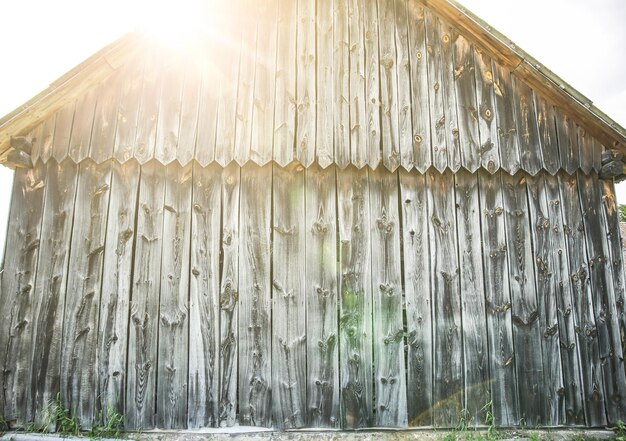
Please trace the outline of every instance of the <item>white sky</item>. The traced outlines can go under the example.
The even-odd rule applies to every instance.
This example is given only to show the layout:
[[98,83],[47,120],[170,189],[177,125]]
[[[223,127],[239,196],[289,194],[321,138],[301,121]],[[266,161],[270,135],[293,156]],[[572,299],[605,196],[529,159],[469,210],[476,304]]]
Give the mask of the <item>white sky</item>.
[[[0,115],[6,114],[29,99],[74,66],[126,32],[146,26],[175,32],[178,27],[187,23],[190,16],[197,24],[202,15],[192,11],[211,9],[207,5],[209,0],[109,0],[105,1],[81,0],[8,0],[2,3],[0,82]],[[501,32],[590,99],[601,109],[623,126],[626,126],[626,51],[623,46],[626,39],[626,0],[459,0],[463,5]],[[0,253],[4,247],[12,174],[5,167],[0,167]],[[626,204],[626,183],[618,191],[618,200]]]

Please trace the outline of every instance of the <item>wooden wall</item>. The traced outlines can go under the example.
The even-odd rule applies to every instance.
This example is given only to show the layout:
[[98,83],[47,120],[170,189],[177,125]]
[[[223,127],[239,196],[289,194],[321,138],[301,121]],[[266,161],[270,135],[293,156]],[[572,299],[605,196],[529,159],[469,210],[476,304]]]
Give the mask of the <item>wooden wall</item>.
[[58,396],[87,429],[102,412],[121,411],[128,429],[221,427],[235,424],[281,428],[320,427],[340,428],[429,426],[454,427],[462,420],[481,425],[490,409],[498,426],[604,425],[625,418],[626,381],[623,358],[625,328],[623,267],[613,185],[593,173],[550,173],[426,172],[347,167],[289,164],[210,166],[128,162],[52,161],[16,173],[0,299],[0,364],[3,372],[0,414],[17,426],[43,420],[43,406]]

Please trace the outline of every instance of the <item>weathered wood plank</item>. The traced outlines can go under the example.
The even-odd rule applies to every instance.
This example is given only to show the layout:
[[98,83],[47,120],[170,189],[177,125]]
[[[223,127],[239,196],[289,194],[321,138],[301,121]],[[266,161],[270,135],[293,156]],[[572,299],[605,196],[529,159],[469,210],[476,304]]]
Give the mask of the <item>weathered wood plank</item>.
[[[413,164],[422,174],[432,165],[432,153],[430,143],[430,125],[429,92],[430,86],[428,75],[425,18],[425,11],[423,5],[413,1],[407,1],[409,41],[409,59],[411,79],[411,105],[413,136]],[[409,421],[412,414],[409,410]]]
[[414,163],[412,115],[410,65],[409,28],[407,4],[406,0],[395,0],[395,22],[396,30],[395,35],[396,57],[397,95],[398,121],[398,142],[400,153],[400,162],[403,167],[408,170],[412,168]]
[[526,178],[523,173],[513,176],[502,173],[503,201],[509,271],[513,333],[515,348],[515,363],[519,388],[520,424],[533,426],[547,422],[547,411],[542,397],[547,388],[543,376],[543,361],[541,343],[541,334],[538,305],[533,266],[532,244],[530,236],[529,213],[527,201]]
[[612,273],[612,265],[608,264],[609,254],[609,245],[601,221],[603,207],[601,197],[602,187],[598,180],[597,175],[593,174],[588,176],[578,173],[577,182],[580,199],[589,259],[589,270],[594,302],[594,308],[598,335],[600,360],[603,372],[604,382],[604,394],[608,423],[612,424],[624,418],[626,404],[623,399],[626,395],[626,379],[624,371],[623,350],[621,343],[615,295],[615,289]]
[[60,165],[52,161],[47,164],[46,175],[46,195],[42,217],[41,240],[37,273],[37,282],[34,293],[33,318],[33,337],[31,370],[29,386],[29,408],[35,424],[43,425],[47,418],[42,411],[46,404],[56,399],[60,391],[62,336],[68,266],[70,247],[78,166],[68,159]]
[[585,232],[577,186],[576,176],[567,176],[563,174],[558,174],[558,186],[560,190],[559,200],[566,242],[569,265],[569,284],[572,294],[572,311],[577,349],[581,362],[581,391],[584,409],[585,423],[591,426],[600,426],[606,424],[606,410],[604,401],[603,380],[603,373],[601,365],[600,351],[589,272]]
[[[201,71],[192,64],[186,68],[183,86],[182,102],[180,114],[180,124],[178,136],[178,144],[176,152],[176,158],[181,165],[185,166],[194,159],[194,155],[196,144],[198,126],[199,104],[201,85]],[[215,121],[202,122],[210,124]]]
[[178,138],[180,126],[184,73],[185,69],[181,68],[184,60],[174,57],[174,59],[169,61],[167,65],[163,66],[163,70],[160,75],[158,114],[156,125],[156,134],[154,150],[154,158],[164,165],[166,165],[175,160],[178,146]]
[[41,221],[46,184],[44,183],[45,166],[41,161],[32,169],[20,169],[15,172],[11,208],[9,214],[6,247],[7,253],[3,264],[2,287],[0,309],[0,366],[2,370],[2,388],[0,396],[0,411],[6,421],[22,425],[32,418],[31,411],[28,407],[29,390],[27,386],[31,371],[31,359],[33,346],[33,320],[37,302],[34,297],[38,274],[37,269],[41,237]]
[[145,58],[141,57],[135,62],[130,65],[128,69],[124,71],[124,80],[121,89],[117,116],[115,138],[113,149],[113,156],[119,163],[123,163],[132,158],[135,143],[141,96],[145,62]]
[[527,177],[527,188],[530,222],[531,226],[530,231],[533,244],[534,267],[540,331],[542,336],[541,345],[544,381],[545,385],[541,393],[544,401],[545,417],[547,424],[551,426],[562,425],[565,421],[565,391],[563,379],[562,364],[560,349],[560,338],[557,311],[557,296],[559,280],[555,276],[557,266],[555,248],[550,236],[553,221],[548,212],[548,205],[544,191],[546,184],[544,174],[539,174],[534,177]]
[[307,394],[307,418],[309,427],[324,427],[337,428],[339,423],[339,389],[337,295],[337,240],[336,184],[335,167],[321,169],[317,164],[305,170],[306,204],[306,260],[305,264],[306,272],[305,290],[306,296],[306,340],[308,365],[307,374],[308,379]]
[[[445,22],[439,19],[439,26],[440,42],[442,53],[442,87],[445,123],[445,132],[447,149],[446,151],[448,158],[447,163],[449,168],[455,172],[461,167],[462,163],[459,128],[459,118],[457,115],[457,99],[455,91],[454,50],[458,38],[462,38],[458,33],[458,31]],[[471,84],[473,105],[475,108],[475,84]]]
[[333,91],[335,87],[333,57],[334,52],[333,29],[334,0],[318,0],[317,5],[317,90],[316,113],[317,117],[315,155],[317,162],[324,168],[333,163],[335,159],[333,143],[334,133],[334,124],[333,120],[334,108],[334,95]]
[[277,48],[276,63],[276,77],[275,108],[273,125],[274,129],[274,160],[283,167],[293,161],[295,148],[296,114],[296,40],[294,36],[296,35],[297,1],[291,0],[278,0]]
[[543,162],[543,168],[554,176],[560,168],[560,160],[554,114],[554,106],[543,97],[535,93],[534,96],[537,115],[538,132],[540,139],[540,145]]
[[273,301],[272,342],[272,413],[275,428],[302,428],[306,422],[306,357],[305,240],[306,236],[305,229],[306,222],[305,211],[304,168],[300,165],[295,163],[286,168],[274,166],[273,170],[272,267],[272,297]]
[[82,97],[78,99],[75,110],[71,138],[69,148],[69,156],[74,162],[79,163],[88,157],[94,120],[96,103],[98,98],[98,92],[101,88],[94,88],[88,90]]
[[218,409],[220,374],[219,352],[220,338],[219,307],[221,231],[221,197],[222,189],[221,168],[216,163],[207,167],[193,166],[193,187],[191,237],[191,272],[189,288],[189,356],[188,429],[218,426]]
[[494,84],[495,100],[495,117],[497,130],[498,130],[501,166],[504,170],[510,174],[515,174],[521,167],[520,152],[515,112],[514,108],[512,83],[510,71],[505,67],[492,60],[492,71]]
[[559,146],[559,150],[561,166],[567,173],[572,174],[580,167],[577,137],[574,121],[559,108],[555,106],[555,117],[557,132]]
[[481,218],[481,230],[483,245],[483,257],[485,293],[485,300],[489,349],[489,369],[491,377],[491,399],[494,424],[504,426],[518,425],[520,421],[519,396],[518,384],[514,361],[515,357],[513,342],[509,273],[507,257],[507,250],[510,245],[505,234],[505,221],[502,191],[501,173],[491,174],[482,171],[478,174]]
[[123,78],[121,76],[127,73],[122,71],[117,73],[111,78],[99,87],[97,102],[95,110],[91,141],[90,146],[89,157],[99,164],[112,158],[118,117],[118,109]]
[[486,404],[491,401],[487,325],[485,298],[485,292],[482,245],[478,179],[476,175],[460,169],[455,176],[457,215],[457,235],[459,247],[460,282],[463,331],[463,348],[465,395],[464,408],[468,419],[467,424],[475,426],[484,424],[486,420]]
[[589,174],[593,168],[593,153],[592,144],[590,140],[591,136],[587,134],[584,128],[577,124],[576,123],[577,141],[579,152],[579,156],[580,162],[579,166],[583,173]]
[[271,323],[271,295],[270,250],[271,242],[270,227],[272,166],[257,167],[254,163],[244,166],[241,172],[241,187],[239,213],[240,225],[239,256],[239,363],[239,412],[240,424],[254,426],[271,426],[271,346],[272,342]]
[[537,121],[537,114],[535,110],[533,95],[533,90],[521,80],[515,76],[511,76],[512,81],[513,99],[517,124],[517,131],[522,169],[533,176],[543,167],[543,163],[541,155],[542,150],[539,137]]
[[316,3],[308,0],[298,0],[297,11],[298,16],[297,29],[296,73],[298,80],[296,84],[297,114],[296,151],[295,158],[306,167],[310,166],[315,158],[316,134],[316,106],[317,92],[316,88],[317,80],[316,64],[317,60],[316,53]]
[[602,152],[604,148],[598,140],[593,137],[590,138],[593,144],[592,151],[593,149],[593,169],[599,173],[602,167]]
[[157,391],[156,402],[157,409],[156,426],[162,428],[185,428],[187,423],[187,391],[189,340],[189,283],[190,267],[192,165],[182,167],[177,164],[170,164],[165,171],[166,184],[163,211],[163,235],[161,263],[158,347]]
[[[74,115],[75,103],[70,103],[65,106],[56,113],[53,144],[52,148],[45,151],[46,156],[49,154],[60,163],[67,157],[71,134]],[[47,162],[49,157],[41,156],[42,161]]]
[[63,341],[61,365],[61,398],[64,406],[79,419],[82,428],[89,429],[95,421],[97,410],[97,399],[94,393],[98,386],[98,375],[97,356],[100,304],[104,261],[104,251],[106,247],[108,207],[110,198],[111,174],[111,163],[96,164],[91,161],[85,161],[79,167],[75,206],[75,217],[78,221],[73,224],[63,328]]
[[143,166],[140,183],[133,279],[133,289],[131,298],[129,327],[127,373],[125,427],[129,429],[146,429],[155,427],[156,395],[157,343],[160,280],[163,219],[163,210],[165,190],[165,182],[163,178],[164,168],[154,161]]
[[[195,152],[195,158],[202,167],[206,167],[209,164],[214,161],[217,135],[218,131],[218,116],[221,125],[223,125],[224,114],[218,115],[219,99],[222,89],[222,78],[215,66],[210,64],[202,68],[201,88],[200,91],[198,117],[198,123]],[[223,55],[217,51],[217,43],[208,47],[207,51],[215,56]],[[222,136],[224,131],[219,131]]]
[[108,421],[109,413],[116,412],[123,415],[125,408],[125,389],[127,374],[127,352],[129,308],[132,286],[133,255],[135,240],[135,222],[137,214],[137,201],[140,170],[135,160],[122,165],[112,166],[111,193],[107,226],[107,246],[104,251],[103,274],[98,339],[98,391],[99,409],[103,412],[104,422]]
[[332,12],[333,22],[333,51],[332,55],[333,71],[333,138],[335,163],[342,169],[349,165],[351,160],[350,147],[350,68],[349,64],[350,58],[349,21],[348,0],[333,0],[333,8]]
[[239,312],[239,284],[238,266],[240,247],[239,209],[240,193],[240,168],[234,165],[223,170],[222,175],[222,212],[221,223],[222,227],[221,248],[220,296],[219,300],[220,314],[220,335],[219,370],[220,374],[219,401],[219,426],[232,426],[236,423],[237,402],[238,344],[239,328],[238,320]]
[[572,312],[574,305],[573,295],[570,279],[568,250],[565,240],[565,225],[562,219],[558,177],[548,177],[544,180],[545,186],[538,191],[545,194],[547,205],[547,216],[550,221],[550,228],[546,232],[548,236],[548,245],[553,263],[551,279],[555,289],[559,338],[563,376],[565,408],[565,424],[584,425],[585,419],[582,395],[583,389],[581,381],[581,375],[582,369],[576,333],[576,325],[575,316]]
[[337,190],[339,257],[339,272],[340,306],[339,317],[341,400],[341,428],[358,428],[372,426],[374,421],[372,405],[373,401],[372,380],[372,306],[370,230],[370,213],[368,169],[357,170],[351,168],[337,174]]
[[[365,72],[365,85],[367,129],[366,145],[367,145],[367,163],[373,170],[378,166],[382,158],[381,131],[381,113],[380,89],[379,42],[379,30],[377,2],[373,1],[364,2],[364,26]],[[318,119],[320,117],[318,108]]]
[[476,81],[477,105],[478,105],[477,114],[478,124],[480,139],[480,146],[479,150],[482,167],[491,173],[496,172],[500,167],[500,157],[499,138],[497,130],[497,124],[495,120],[495,104],[494,77],[492,67],[492,59],[485,52],[478,48],[474,47],[473,50]]
[[45,124],[41,123],[31,130],[29,134],[32,138],[32,148],[30,154],[33,165],[35,165],[39,159],[42,148],[43,142],[43,128]]
[[373,293],[374,379],[375,394],[376,426],[389,427],[406,427],[407,423],[406,379],[404,361],[404,347],[402,273],[400,251],[400,221],[398,209],[398,175],[382,168],[369,172],[371,222],[370,226],[371,248],[371,265]]
[[366,108],[367,102],[366,88],[365,37],[364,33],[365,25],[365,11],[366,5],[358,0],[349,0],[348,12],[349,40],[349,113],[350,121],[349,125],[351,156],[351,163],[360,169],[367,164],[367,148],[368,126]]
[[403,270],[404,274],[407,324],[407,392],[408,422],[409,426],[432,425],[432,415],[430,411],[433,405],[433,353],[430,276],[429,224],[425,176],[420,174],[400,170],[400,195],[402,203],[402,237],[404,265]]
[[[39,148],[37,149],[38,153],[38,157],[42,162],[46,163],[52,155],[54,142],[54,135],[56,123],[57,113],[55,113],[47,118],[43,123],[42,128],[42,132],[40,136]],[[37,151],[36,154],[33,158],[33,163],[35,163],[37,159]]]
[[454,427],[458,422],[464,402],[461,302],[460,295],[459,268],[456,235],[456,216],[455,209],[454,176],[449,172],[442,174],[430,172],[426,175],[427,185],[431,259],[431,286],[433,298],[433,331],[434,361],[433,420],[435,425],[443,427]]
[[[456,132],[452,132],[454,136],[450,141],[458,143],[460,152],[460,163],[467,170],[473,173],[482,165],[486,166],[487,154],[493,150],[493,146],[482,142],[480,138],[479,122],[484,121],[479,117],[478,106],[483,102],[477,103],[477,93],[488,93],[480,81],[476,81],[475,74],[474,51],[467,40],[460,35],[454,39],[452,68],[448,68],[447,72],[452,70],[453,81],[446,80],[446,87],[451,87],[450,92],[445,89],[444,93],[456,94],[456,109],[458,120],[458,126]],[[495,171],[495,161],[490,171]]]
[[427,9],[425,11],[426,43],[427,53],[425,56],[427,61],[428,81],[430,91],[429,95],[430,121],[430,126],[432,149],[432,161],[433,165],[439,172],[443,172],[448,166],[447,140],[446,133],[447,122],[444,111],[444,97],[443,92],[444,70],[445,68],[443,63],[441,25],[440,20]]
[[133,156],[140,164],[144,165],[154,157],[155,147],[157,136],[157,124],[159,117],[159,105],[161,89],[161,79],[163,66],[157,59],[157,54],[152,50],[147,56],[144,72],[139,101],[139,108],[133,148]]

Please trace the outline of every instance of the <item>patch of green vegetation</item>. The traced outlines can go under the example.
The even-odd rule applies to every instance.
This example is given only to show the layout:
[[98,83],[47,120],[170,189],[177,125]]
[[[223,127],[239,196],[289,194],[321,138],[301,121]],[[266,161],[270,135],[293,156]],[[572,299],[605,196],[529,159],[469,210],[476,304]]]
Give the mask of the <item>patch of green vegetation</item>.
[[0,435],[1,435],[9,429],[9,425],[2,415],[0,415]]
[[39,422],[31,424],[26,430],[31,432],[50,433],[54,432],[60,435],[79,436],[81,432],[80,425],[78,418],[71,415],[70,411],[62,405],[60,394],[54,400],[45,404],[40,413]]
[[615,426],[612,430],[615,432],[615,436],[614,440],[617,441],[626,441],[626,423],[625,423],[621,420],[617,422]]
[[119,438],[123,436],[124,423],[124,419],[123,415],[119,413],[112,408],[109,408],[106,413],[106,419],[101,411],[99,414],[96,423],[88,434],[89,438]]

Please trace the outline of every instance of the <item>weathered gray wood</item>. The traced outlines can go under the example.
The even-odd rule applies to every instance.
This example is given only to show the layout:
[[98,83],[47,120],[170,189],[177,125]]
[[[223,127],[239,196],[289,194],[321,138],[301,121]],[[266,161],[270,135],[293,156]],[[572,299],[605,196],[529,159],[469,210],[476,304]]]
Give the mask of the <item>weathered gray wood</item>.
[[307,388],[307,418],[309,427],[339,427],[339,387],[337,295],[337,240],[336,184],[335,167],[321,169],[317,164],[305,170],[306,212],[306,260],[305,264],[306,272],[305,292],[306,296],[306,322],[307,370],[308,383]]
[[512,176],[502,172],[503,201],[509,271],[513,333],[515,348],[515,363],[519,388],[520,424],[533,426],[547,422],[545,404],[542,398],[547,388],[543,376],[543,361],[541,343],[541,334],[533,261],[526,188],[526,177],[522,174]]
[[[367,136],[366,140],[367,150],[367,163],[373,170],[378,166],[382,158],[381,131],[380,118],[381,120],[380,107],[380,92],[379,81],[380,75],[378,37],[379,30],[377,2],[373,1],[368,1],[364,3],[364,38],[365,60],[365,85],[367,129]],[[318,122],[320,116],[318,107]]]
[[62,335],[70,247],[78,166],[69,159],[59,165],[52,161],[47,164],[46,175],[46,194],[42,216],[41,241],[37,271],[37,281],[33,297],[33,337],[31,370],[29,386],[29,411],[34,418],[35,424],[44,424],[47,417],[42,411],[47,403],[56,399],[60,391]]
[[123,163],[130,159],[133,155],[140,103],[140,99],[144,74],[145,58],[141,56],[137,61],[131,64],[124,72],[125,78],[121,89],[117,116],[115,138],[113,149],[113,156],[118,162]]
[[580,163],[580,168],[583,173],[589,174],[593,168],[593,154],[592,143],[590,140],[591,137],[580,125],[576,124],[577,139],[578,143]]
[[271,242],[270,227],[272,166],[268,165],[261,167],[251,164],[242,168],[241,173],[239,262],[239,362],[239,412],[240,424],[254,426],[271,426],[271,347],[272,342],[271,323],[271,276],[270,269],[271,261],[270,250]]
[[510,71],[505,67],[492,60],[492,72],[494,84],[495,102],[495,119],[498,132],[501,163],[501,167],[507,172],[514,175],[521,168],[521,164],[519,144],[513,98],[513,91]]
[[33,320],[37,302],[34,290],[38,277],[37,269],[41,236],[41,221],[46,184],[44,183],[45,165],[40,162],[34,168],[17,170],[14,176],[12,200],[8,223],[6,248],[7,252],[3,266],[1,301],[0,306],[0,366],[2,374],[2,389],[0,395],[0,410],[5,420],[22,425],[30,420],[32,416],[28,405],[29,391],[27,386],[31,371],[31,353],[33,342]]
[[518,384],[514,361],[515,357],[511,316],[511,307],[509,273],[507,257],[507,249],[512,245],[506,241],[504,207],[502,191],[501,173],[491,174],[482,171],[478,174],[481,218],[481,230],[483,245],[483,258],[485,293],[485,300],[489,349],[489,364],[493,420],[494,424],[504,426],[518,425],[520,421],[519,396]]
[[535,175],[543,166],[537,122],[537,115],[535,109],[532,89],[520,79],[512,75],[513,104],[515,109],[515,116],[517,124],[517,131],[522,169],[531,175]]
[[624,374],[623,349],[621,344],[615,294],[615,289],[612,273],[612,266],[608,264],[609,254],[609,245],[601,223],[602,210],[601,187],[596,174],[592,174],[588,176],[578,173],[577,184],[580,197],[589,261],[589,270],[592,289],[599,344],[599,353],[604,379],[604,394],[608,423],[613,423],[623,418],[625,413],[625,404],[623,399],[626,395],[626,379]]
[[233,164],[222,171],[222,210],[221,263],[219,300],[220,314],[220,337],[219,368],[220,376],[219,399],[219,426],[231,426],[235,424],[237,407],[238,341],[239,331],[238,318],[239,284],[238,267],[240,247],[239,238],[239,232],[240,168]]
[[574,121],[559,108],[555,108],[555,117],[559,147],[561,166],[567,173],[572,174],[580,167],[577,137]]
[[48,117],[43,123],[42,127],[42,131],[40,137],[39,149],[35,152],[35,156],[33,156],[33,163],[35,163],[39,157],[42,162],[46,163],[52,155],[54,139],[54,135],[57,113]]
[[[459,126],[459,120],[457,108],[457,99],[455,91],[455,78],[454,51],[458,38],[462,38],[455,29],[442,20],[439,20],[440,43],[442,52],[442,64],[443,72],[442,83],[443,99],[445,122],[445,131],[448,159],[447,163],[449,168],[455,172],[462,166]],[[475,85],[472,80],[471,88],[472,87],[471,99],[475,108]],[[477,127],[473,130],[477,133]]]
[[125,389],[127,374],[127,352],[129,308],[132,286],[133,253],[135,241],[135,222],[137,214],[137,201],[140,169],[135,161],[130,161],[122,165],[112,166],[111,193],[107,226],[107,245],[104,251],[102,290],[98,334],[98,393],[99,409],[103,414],[104,422],[108,421],[109,412],[125,413]]
[[[45,151],[46,155],[50,154],[55,159],[60,163],[67,157],[71,134],[74,115],[75,103],[72,102],[68,104],[56,113],[53,144],[51,150]],[[50,157],[41,157],[42,161],[46,162]]]
[[475,47],[473,49],[476,82],[477,102],[478,107],[477,111],[477,115],[480,139],[480,154],[482,167],[492,174],[500,168],[500,155],[499,138],[497,130],[497,124],[495,120],[495,103],[494,78],[492,66],[492,59],[483,51]]
[[32,138],[32,148],[30,153],[33,165],[39,160],[43,142],[43,130],[44,124],[40,123],[34,128],[30,131],[28,136]]
[[139,163],[143,165],[153,158],[154,154],[157,135],[157,124],[159,117],[159,107],[161,78],[163,66],[157,59],[157,55],[154,50],[147,54],[147,56],[140,95],[139,109],[137,119],[137,124],[133,149],[133,156]]
[[278,0],[277,49],[275,70],[276,74],[275,109],[273,122],[274,132],[274,160],[283,167],[293,161],[295,148],[296,114],[296,37],[297,1],[291,0]]
[[[493,146],[488,143],[483,143],[480,138],[483,133],[479,131],[479,122],[484,121],[479,116],[478,106],[483,102],[477,103],[477,92],[489,94],[485,87],[478,87],[475,73],[474,50],[463,36],[459,36],[454,39],[452,50],[453,54],[452,68],[447,68],[446,78],[452,76],[453,81],[447,80],[445,86],[451,88],[450,92],[444,90],[445,94],[456,94],[456,110],[459,124],[453,128],[453,138],[448,138],[459,145],[460,155],[460,164],[467,170],[473,173],[482,165],[486,167],[488,162],[492,160],[491,172],[495,171],[496,167],[493,155],[489,156],[493,151]],[[478,77],[482,76],[479,71]],[[453,166],[453,170],[458,169]],[[486,99],[481,96],[482,100]],[[478,82],[482,86],[482,82]]]
[[[201,87],[200,91],[198,117],[198,125],[196,139],[195,158],[203,168],[215,160],[216,137],[218,132],[218,116],[220,124],[224,124],[223,120],[225,117],[224,113],[218,115],[218,107],[220,94],[222,93],[222,79],[214,67],[209,65],[202,70]],[[221,56],[216,47],[216,43],[206,49],[215,56]],[[223,130],[219,133],[223,136]]]
[[333,50],[332,54],[333,72],[333,114],[329,116],[333,123],[333,134],[332,139],[334,147],[334,155],[335,163],[342,169],[349,165],[351,159],[350,146],[350,57],[348,0],[333,0],[332,18]]
[[557,293],[559,289],[559,281],[555,276],[558,255],[554,252],[556,248],[551,239],[552,224],[553,220],[548,212],[548,203],[543,189],[546,185],[544,174],[539,174],[534,177],[528,177],[527,184],[530,222],[531,226],[530,231],[533,244],[534,268],[536,276],[537,303],[541,336],[541,349],[543,357],[543,371],[545,387],[542,391],[546,421],[548,425],[553,426],[562,425],[565,421],[565,391],[563,379],[559,328],[557,312]]
[[413,139],[411,89],[411,78],[409,36],[409,20],[406,0],[394,0],[395,12],[395,24],[396,28],[395,35],[396,57],[397,95],[398,121],[398,143],[400,151],[400,162],[403,167],[408,170],[412,168],[414,163],[413,150]]
[[572,312],[575,329],[576,345],[580,359],[581,388],[584,410],[585,424],[592,426],[606,425],[606,410],[604,401],[603,376],[600,357],[598,336],[589,273],[585,232],[578,193],[576,176],[567,176],[563,174],[558,174],[558,184],[560,191],[559,203],[561,210],[569,263],[569,286],[572,292]]
[[341,400],[341,427],[346,428],[358,428],[372,426],[374,421],[372,405],[373,401],[372,380],[372,312],[370,228],[370,209],[368,175],[367,167],[361,170],[349,169],[337,174],[337,190],[339,257],[339,272],[340,306],[339,317]]
[[295,144],[296,148],[295,158],[306,167],[310,166],[315,158],[316,134],[316,99],[317,95],[316,86],[317,77],[316,66],[316,3],[308,0],[298,0],[297,11],[298,16],[297,23],[297,29],[296,74],[298,79],[296,83],[297,115],[297,128]]
[[95,110],[91,140],[90,145],[89,157],[99,164],[112,158],[118,117],[118,106],[123,78],[126,72],[119,71],[99,87],[98,100]]
[[430,117],[430,124],[432,151],[432,161],[433,165],[439,172],[443,172],[448,166],[448,150],[446,133],[447,123],[444,111],[444,97],[443,93],[444,67],[443,63],[441,26],[440,19],[432,14],[429,10],[425,10],[426,42],[427,52],[426,56],[428,67],[428,82],[430,89],[429,97]]
[[[89,152],[94,119],[96,102],[98,98],[98,94],[99,88],[92,88],[85,92],[83,96],[78,99],[75,110],[69,149],[69,156],[74,162],[79,163],[88,157]],[[42,159],[45,157],[42,154]]]
[[538,132],[540,140],[540,145],[543,162],[543,168],[554,176],[560,168],[560,161],[554,113],[554,106],[543,97],[535,93],[534,96],[537,115]]
[[563,376],[565,408],[565,419],[564,423],[582,425],[585,421],[584,409],[582,397],[583,389],[581,381],[581,363],[576,333],[575,315],[572,311],[575,304],[573,299],[569,268],[570,258],[565,240],[565,226],[562,219],[559,189],[559,182],[557,177],[548,177],[544,180],[545,186],[538,190],[545,195],[547,206],[546,216],[550,219],[550,228],[546,231],[548,240],[549,254],[553,262],[551,273],[552,283],[555,288],[559,338]]
[[604,148],[599,141],[594,138],[591,138],[591,139],[593,143],[593,168],[595,171],[599,173],[602,167],[602,153],[604,149]]
[[221,231],[221,198],[222,188],[221,169],[216,163],[204,168],[194,164],[193,171],[193,183],[190,278],[189,289],[189,335],[188,428],[216,427],[218,423],[218,409],[220,374],[219,350],[220,338],[219,306]]
[[131,297],[128,346],[125,427],[129,429],[146,429],[155,427],[156,395],[157,344],[161,257],[161,250],[163,238],[163,210],[165,190],[164,168],[154,161],[143,166],[141,175],[137,221],[133,279],[133,289]]
[[[428,77],[427,57],[428,53],[426,45],[425,11],[423,5],[413,1],[407,1],[409,41],[409,56],[411,80],[411,105],[413,136],[413,164],[422,174],[432,165],[432,155],[430,143],[430,127],[429,94],[430,85]],[[412,414],[409,410],[409,421]]]
[[367,99],[366,90],[365,37],[364,33],[365,27],[365,4],[358,0],[349,0],[348,10],[349,42],[349,115],[350,119],[349,126],[351,153],[351,163],[360,169],[367,164],[367,153],[368,124],[366,111]]
[[334,133],[333,119],[334,107],[334,97],[333,90],[335,85],[333,59],[334,48],[333,41],[333,24],[334,0],[318,0],[317,5],[317,90],[316,113],[317,117],[315,155],[317,161],[324,169],[335,160],[333,143]]
[[[180,114],[180,124],[178,136],[178,144],[176,152],[176,158],[180,164],[184,166],[194,159],[194,155],[196,144],[198,125],[199,104],[201,83],[201,72],[193,64],[188,62],[186,69],[183,86],[182,102]],[[202,121],[202,124],[211,124],[215,121]]]
[[156,125],[156,134],[154,150],[154,158],[161,163],[166,165],[175,160],[178,146],[178,138],[180,126],[184,71],[181,67],[183,60],[175,57],[162,67],[162,71],[160,75],[158,106],[158,117]]
[[436,406],[433,410],[433,421],[436,426],[453,427],[458,423],[464,401],[461,306],[458,257],[456,235],[456,216],[455,209],[454,176],[449,172],[442,174],[430,171],[426,177],[427,182],[428,204],[431,262],[431,287],[433,299],[433,309],[434,381],[433,400]]
[[460,279],[463,332],[463,349],[465,392],[464,408],[468,419],[467,425],[483,425],[486,420],[486,404],[491,401],[490,388],[489,360],[485,296],[485,292],[481,228],[481,217],[479,201],[478,177],[462,169],[455,176],[457,215],[457,234],[459,250]]
[[402,274],[400,250],[400,216],[398,210],[398,175],[387,170],[380,168],[369,173],[370,189],[370,204],[371,222],[370,227],[373,306],[374,380],[375,394],[376,426],[387,427],[405,427],[407,423],[406,379],[404,365],[404,347]]
[[272,318],[272,413],[275,428],[295,428],[304,427],[306,420],[306,358],[305,241],[306,236],[305,229],[306,221],[305,212],[304,169],[301,165],[295,163],[287,168],[275,166],[273,170],[272,259]]
[[61,398],[64,406],[79,419],[82,428],[89,429],[95,421],[97,410],[97,399],[94,393],[98,386],[98,375],[97,356],[100,304],[107,233],[107,222],[111,180],[111,162],[98,165],[89,160],[80,164],[76,194],[74,217],[76,221],[73,225],[63,326],[63,341],[61,365]]
[[433,381],[432,301],[431,297],[430,280],[429,221],[425,176],[414,172],[407,172],[400,170],[400,196],[402,204],[402,244],[404,264],[403,268],[405,287],[408,356],[407,361],[407,392],[408,422],[409,426],[432,425],[432,415],[433,397],[432,393]]
[[187,423],[187,398],[189,335],[189,287],[190,267],[192,165],[182,167],[177,164],[170,164],[165,171],[166,184],[163,211],[163,236],[161,260],[158,358],[156,407],[157,405],[156,426],[162,428],[185,428]]

